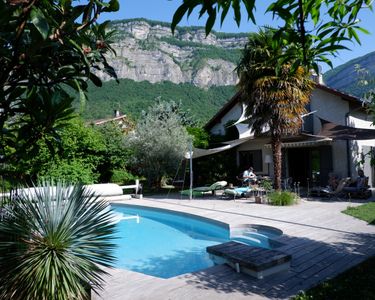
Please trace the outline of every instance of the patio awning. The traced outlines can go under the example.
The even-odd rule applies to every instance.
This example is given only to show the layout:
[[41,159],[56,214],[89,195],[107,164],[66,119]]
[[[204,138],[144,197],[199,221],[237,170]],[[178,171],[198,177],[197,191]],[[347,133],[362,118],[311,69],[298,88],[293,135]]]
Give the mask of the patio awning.
[[375,139],[375,129],[356,128],[348,126],[340,125],[334,123],[320,118],[322,126],[319,135],[328,137],[334,140],[366,140]]
[[[301,134],[294,136],[288,137],[284,137],[282,140],[282,148],[294,148],[311,147],[329,144],[332,142],[332,138],[327,137],[318,135],[314,135],[302,133]],[[270,143],[269,143],[264,146],[270,149],[271,145]]]
[[224,142],[223,141],[224,146],[208,149],[193,148],[193,155],[192,157],[193,159],[205,156],[214,154],[231,149],[250,140],[251,140],[255,137],[251,136],[253,137],[249,137],[230,141]]

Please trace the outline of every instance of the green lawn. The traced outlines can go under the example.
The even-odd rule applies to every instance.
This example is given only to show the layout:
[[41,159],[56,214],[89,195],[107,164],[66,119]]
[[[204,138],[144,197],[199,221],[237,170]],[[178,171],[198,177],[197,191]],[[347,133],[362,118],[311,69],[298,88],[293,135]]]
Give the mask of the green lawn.
[[375,202],[371,202],[357,207],[348,207],[343,213],[357,218],[365,221],[369,223],[370,224],[375,225]]
[[366,300],[375,299],[375,257],[372,257],[359,265],[352,268],[336,277],[317,286],[291,299],[294,300],[329,300],[360,299]]

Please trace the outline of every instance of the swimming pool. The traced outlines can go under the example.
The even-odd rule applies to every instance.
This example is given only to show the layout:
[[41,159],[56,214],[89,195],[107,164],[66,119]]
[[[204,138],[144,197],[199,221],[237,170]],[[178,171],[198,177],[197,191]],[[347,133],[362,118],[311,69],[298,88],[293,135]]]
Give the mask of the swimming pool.
[[[117,223],[118,237],[116,241],[118,246],[115,251],[115,256],[117,260],[115,267],[162,278],[168,278],[213,266],[213,262],[209,258],[205,247],[225,242],[231,240],[231,233],[227,224],[182,213],[159,209],[129,205],[111,205],[114,212],[114,219]],[[259,247],[272,248],[266,232],[261,232],[260,228],[250,228],[245,226],[244,228],[238,228],[232,232],[232,239]],[[278,233],[269,231],[270,235]]]

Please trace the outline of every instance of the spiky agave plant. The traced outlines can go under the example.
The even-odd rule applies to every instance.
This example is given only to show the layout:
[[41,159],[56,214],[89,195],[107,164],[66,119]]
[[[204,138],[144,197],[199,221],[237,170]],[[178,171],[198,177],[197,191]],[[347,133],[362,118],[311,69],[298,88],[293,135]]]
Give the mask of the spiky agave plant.
[[111,254],[114,248],[113,240],[114,224],[111,220],[111,212],[107,208],[107,203],[100,200],[82,186],[69,186],[60,182],[54,186],[50,183],[44,183],[42,188],[35,189],[35,193],[22,193],[14,202],[9,216],[0,222],[0,299],[38,299],[49,300],[84,299],[88,297],[89,284],[94,290],[103,283],[102,276],[106,273],[100,266],[110,267],[114,259]]

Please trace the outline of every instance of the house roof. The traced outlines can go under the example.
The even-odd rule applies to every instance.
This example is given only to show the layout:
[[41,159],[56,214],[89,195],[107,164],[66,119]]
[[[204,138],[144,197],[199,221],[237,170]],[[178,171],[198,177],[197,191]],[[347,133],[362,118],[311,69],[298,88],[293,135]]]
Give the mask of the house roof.
[[[240,98],[241,94],[240,92],[237,92],[212,118],[208,121],[204,127],[206,130],[210,130],[221,118],[225,116],[225,114],[229,112],[236,104],[240,102]],[[363,102],[361,99],[352,95],[347,94],[343,92],[327,86],[322,84],[316,84],[316,88],[337,96],[341,97],[344,100],[357,104],[362,104]]]
[[101,125],[106,123],[115,121],[125,119],[128,117],[125,115],[120,115],[118,116],[106,119],[96,120],[92,122],[93,124],[97,125]]

